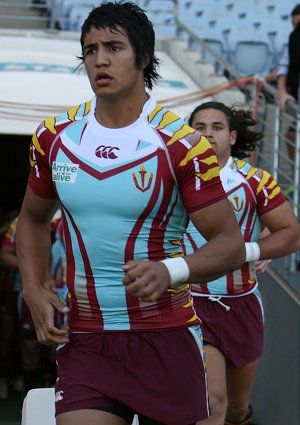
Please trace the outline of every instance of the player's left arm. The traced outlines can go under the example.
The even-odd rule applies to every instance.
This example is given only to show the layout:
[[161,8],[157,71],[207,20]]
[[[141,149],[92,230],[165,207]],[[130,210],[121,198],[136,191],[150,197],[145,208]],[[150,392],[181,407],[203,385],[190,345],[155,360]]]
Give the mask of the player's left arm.
[[257,242],[259,249],[259,260],[268,260],[284,256],[296,251],[300,248],[300,228],[298,220],[289,202],[284,197],[276,181],[266,170],[258,169],[256,175],[259,179],[259,183],[255,190],[257,202],[257,209],[262,223],[267,230],[260,236]]
[[231,206],[227,199],[223,199],[202,209],[190,214],[190,218],[194,225],[207,241],[207,243],[190,255],[184,257],[190,269],[190,282],[203,282],[213,280],[229,272],[237,269],[244,263],[245,257],[245,251],[244,240],[234,214]]
[[290,204],[286,201],[275,208],[261,215],[261,221],[268,229],[270,233],[269,235],[257,241],[260,249],[260,259],[272,259],[287,255],[294,252],[300,248],[300,228],[299,223]]
[[[208,242],[192,254],[184,257],[184,260],[177,264],[178,258],[165,260],[172,266],[168,269],[164,262],[142,261],[129,261],[123,268],[125,272],[123,282],[129,292],[145,301],[154,301],[167,289],[171,287],[177,287],[186,282],[195,282],[212,280],[228,272],[239,268],[245,261],[245,247],[244,240],[230,204],[226,197],[208,206],[191,213],[189,216],[195,226],[203,235]],[[181,281],[182,274],[186,272],[186,280]],[[178,276],[178,282],[175,281]]]

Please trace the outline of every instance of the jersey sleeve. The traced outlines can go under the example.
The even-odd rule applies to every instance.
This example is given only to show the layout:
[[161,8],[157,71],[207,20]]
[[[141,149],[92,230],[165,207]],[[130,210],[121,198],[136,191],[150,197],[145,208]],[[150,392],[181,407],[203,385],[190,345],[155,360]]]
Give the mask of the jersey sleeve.
[[182,149],[182,154],[177,163],[177,176],[181,194],[185,208],[189,214],[190,213],[210,205],[226,197],[220,178],[220,170],[216,156],[210,144],[206,138],[200,136],[198,132],[194,132],[185,138],[185,149]]
[[280,188],[275,179],[267,171],[263,170],[262,176],[256,184],[255,193],[256,191],[257,205],[258,213],[260,216],[277,207],[286,201],[286,199],[282,193]]
[[51,168],[49,164],[49,152],[54,138],[54,134],[42,124],[34,134],[32,138],[30,149],[30,164],[31,168],[28,182],[30,187],[37,196],[48,199],[52,199],[57,197],[56,191],[52,181],[52,175]]
[[59,116],[47,118],[38,128],[33,136],[30,148],[30,163],[31,169],[28,182],[30,187],[37,196],[48,199],[52,199],[57,197],[57,193],[52,178],[52,172],[50,164],[50,153],[56,140],[58,140],[59,134],[63,129],[71,123],[86,116],[91,110],[92,101],[88,101],[71,108]]

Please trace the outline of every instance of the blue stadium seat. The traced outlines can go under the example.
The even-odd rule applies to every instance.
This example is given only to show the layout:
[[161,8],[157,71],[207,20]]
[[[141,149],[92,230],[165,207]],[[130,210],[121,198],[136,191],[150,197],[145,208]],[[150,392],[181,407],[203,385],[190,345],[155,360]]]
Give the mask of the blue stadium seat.
[[75,3],[71,8],[69,13],[68,20],[68,29],[71,31],[80,31],[82,26],[90,11],[92,7],[90,4],[77,4]]
[[147,10],[155,9],[168,10],[172,10],[174,6],[174,4],[173,0],[147,0],[143,2],[142,6],[147,8]]
[[236,67],[237,71],[243,75],[266,75],[274,65],[274,54],[270,47],[270,41],[266,33],[245,25],[243,32],[242,28],[230,26],[224,32],[228,54],[228,59],[231,64]]
[[272,55],[269,46],[266,42],[254,40],[241,40],[236,43],[234,52],[231,59],[232,63],[238,72],[242,75],[257,75],[264,76],[269,72],[273,65]]
[[[84,5],[89,8],[90,11],[95,5],[95,1],[94,3],[93,0],[57,0],[61,2],[56,7],[60,10],[59,15],[56,11],[56,16],[61,16],[61,20],[59,22],[63,30],[74,30],[74,24],[70,22],[70,16],[72,9],[76,6],[80,6]],[[77,18],[71,17],[72,20],[76,19]]]
[[[292,29],[290,19],[290,15],[292,8],[299,2],[296,0],[288,0],[283,2],[282,0],[203,0],[199,1],[183,0],[178,0],[179,18],[199,36],[209,43],[215,50],[234,65],[237,55],[235,52],[238,42],[239,44],[238,57],[243,49],[249,46],[249,52],[264,52],[267,56],[263,66],[263,58],[259,61],[261,66],[257,63],[260,75],[268,64],[272,67],[276,66],[279,56],[283,46],[287,41],[289,34]],[[251,69],[248,65],[246,69]],[[263,45],[267,44],[268,48]]]

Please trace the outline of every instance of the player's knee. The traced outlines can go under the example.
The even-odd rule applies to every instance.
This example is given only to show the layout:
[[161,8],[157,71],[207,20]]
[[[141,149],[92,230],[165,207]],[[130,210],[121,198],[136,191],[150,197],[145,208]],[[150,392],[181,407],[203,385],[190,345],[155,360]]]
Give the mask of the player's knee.
[[217,425],[220,424],[224,425],[225,416],[226,418],[227,406],[227,400],[226,391],[221,391],[217,387],[215,391],[210,391],[209,396],[209,400],[211,412],[212,420],[213,418],[213,423]]

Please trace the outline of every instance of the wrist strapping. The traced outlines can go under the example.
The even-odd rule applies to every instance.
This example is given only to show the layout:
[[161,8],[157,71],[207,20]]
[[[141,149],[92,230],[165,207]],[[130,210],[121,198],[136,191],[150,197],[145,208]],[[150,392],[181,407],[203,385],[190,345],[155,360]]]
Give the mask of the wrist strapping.
[[160,261],[164,263],[168,270],[170,275],[170,284],[171,288],[177,288],[183,284],[183,283],[187,282],[189,278],[190,272],[188,265],[185,260],[181,257],[178,257],[174,258],[170,258]]
[[246,260],[244,261],[249,262],[259,260],[260,256],[260,250],[259,246],[257,242],[247,242],[245,243],[246,253]]

